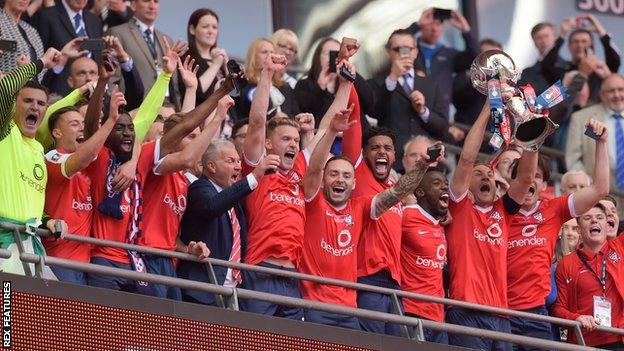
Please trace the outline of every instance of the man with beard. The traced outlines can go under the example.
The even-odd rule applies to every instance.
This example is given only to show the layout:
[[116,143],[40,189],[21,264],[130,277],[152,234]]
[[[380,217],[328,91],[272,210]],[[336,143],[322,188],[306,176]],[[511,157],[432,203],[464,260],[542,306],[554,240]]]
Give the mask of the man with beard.
[[[599,203],[577,218],[580,234],[583,245],[574,252],[564,257],[558,264],[556,272],[556,281],[558,293],[556,301],[551,310],[554,316],[580,322],[583,328],[582,333],[585,345],[608,350],[623,350],[622,336],[595,330],[597,326],[606,326],[621,327],[624,299],[621,293],[624,289],[622,276],[623,272],[622,261],[624,254],[623,235],[612,240],[607,239],[606,209]],[[568,343],[577,343],[577,338],[573,329],[568,329]]]
[[[479,150],[490,115],[489,102],[486,101],[481,113],[467,135],[459,161],[450,184],[450,197],[449,210],[453,220],[446,230],[448,249],[450,280],[450,297],[453,299],[503,308],[507,308],[507,243],[509,236],[511,215],[517,213],[534,181],[537,161],[537,152],[525,150],[520,160],[516,177],[511,182],[507,193],[501,198],[495,201],[496,189],[494,171],[489,164],[476,163]],[[498,316],[454,307],[447,310],[446,319],[448,323],[504,332],[510,332],[509,321]],[[454,345],[489,350],[509,350],[510,344],[478,337],[449,334],[449,344]]]
[[[183,44],[177,42],[172,48],[167,45],[164,70],[152,87],[141,106],[134,122],[126,112],[120,115],[96,160],[89,165],[85,172],[91,180],[93,205],[98,209],[94,212],[92,230],[94,238],[137,244],[143,227],[142,221],[143,213],[143,190],[148,174],[158,167],[162,160],[161,150],[171,150],[180,142],[182,138],[168,138],[162,141],[158,140],[141,146],[136,168],[136,176],[126,191],[116,191],[113,186],[113,180],[120,165],[133,157],[134,144],[140,145],[152,121],[156,118],[158,110],[163,102],[170,78],[176,68],[178,60],[178,52],[183,51]],[[141,272],[146,272],[145,263],[139,253],[122,249],[102,246],[93,246],[91,253],[91,263]],[[144,282],[138,282],[118,277],[111,277],[100,274],[88,274],[88,284],[92,286],[149,294],[154,294],[153,288]],[[85,136],[91,136],[94,131],[90,128],[86,130]],[[174,135],[184,134],[177,130]]]
[[[23,66],[9,73],[0,80],[0,152],[3,162],[0,173],[0,220],[17,224],[26,225],[29,233],[33,234],[43,214],[47,176],[42,145],[34,139],[38,127],[41,123],[47,108],[48,97],[46,88],[31,80],[44,68],[51,68],[59,61],[60,53],[54,49],[48,49],[41,59]],[[0,270],[24,275],[24,267],[14,254],[12,259],[0,259]],[[28,251],[44,255],[44,250],[37,236],[24,234],[19,237]],[[0,248],[17,251],[17,246],[10,231],[0,230]],[[44,227],[56,232],[58,225],[62,225],[62,232],[66,233],[66,223],[45,217],[43,221]]]
[[[548,315],[545,303],[551,289],[550,272],[557,238],[564,223],[581,213],[585,213],[609,192],[609,159],[607,147],[608,136],[605,124],[592,119],[587,124],[596,134],[601,136],[596,145],[594,180],[593,184],[570,195],[566,195],[550,200],[540,200],[540,194],[546,189],[550,174],[550,166],[545,158],[541,155],[538,161],[538,168],[531,186],[519,212],[512,218],[507,255],[508,308],[525,312]],[[514,334],[546,339],[552,338],[550,323],[535,321],[519,317],[510,317],[511,330]],[[522,346],[514,345],[514,349],[525,350]]]
[[[399,289],[401,281],[400,259],[402,214],[403,210],[401,203],[396,203],[380,217],[364,226],[358,247],[358,282],[366,284],[395,289]],[[396,182],[390,177],[391,166],[395,161],[395,145],[396,137],[392,130],[385,128],[369,128],[362,137],[362,128],[360,123],[354,123],[352,127],[344,132],[343,143],[343,155],[349,159],[354,160],[355,176],[357,184],[353,192],[353,197],[373,196],[394,186]],[[387,313],[394,313],[394,307],[390,296],[373,292],[357,291],[357,307]],[[360,319],[361,328],[366,331],[400,336],[400,326],[376,320]],[[350,124],[354,122],[359,114],[359,107],[356,103]]]
[[[295,271],[301,254],[305,220],[305,203],[302,180],[306,170],[310,154],[319,137],[315,137],[305,150],[300,151],[300,139],[304,138],[304,128],[295,119],[274,117],[267,124],[267,114],[271,81],[273,75],[283,71],[287,61],[284,56],[271,54],[266,59],[251,105],[248,130],[243,147],[243,174],[247,175],[258,165],[264,155],[278,155],[280,164],[275,171],[259,180],[257,188],[246,197],[246,213],[248,221],[248,232],[247,253],[244,259],[245,263],[290,271]],[[243,288],[293,297],[301,298],[298,280],[245,271],[242,280]],[[241,308],[246,311],[301,320],[303,316],[303,310],[255,300],[240,300]],[[338,91],[333,105],[344,108],[348,99],[350,90],[348,86],[344,85]],[[331,106],[325,116],[332,115],[339,109]],[[310,126],[306,126],[305,130],[314,130]],[[324,128],[321,121],[320,132]]]
[[[401,289],[406,291],[440,297],[444,297],[443,276],[443,269],[446,262],[447,245],[442,222],[448,221],[449,186],[447,180],[439,165],[437,168],[429,168],[414,192],[418,204],[405,206],[403,213],[401,256],[402,282]],[[432,320],[438,322],[444,322],[444,305],[407,298],[403,300],[405,313],[410,316]],[[448,338],[447,333],[424,329],[426,341],[447,344]]]
[[[300,268],[303,273],[356,282],[357,274],[357,265],[356,250],[362,229],[367,224],[375,221],[385,212],[414,190],[419,183],[427,167],[427,155],[420,154],[414,168],[404,175],[394,186],[378,194],[350,199],[355,186],[355,171],[351,161],[342,156],[335,156],[326,161],[332,144],[337,134],[344,131],[359,120],[359,108],[354,110],[353,105],[348,109],[341,111],[335,115],[328,131],[324,132],[311,157],[309,166],[303,181],[306,200],[306,221],[303,245],[303,252]],[[351,307],[356,307],[356,292],[350,289],[329,285],[322,285],[302,280],[301,285],[303,298]],[[305,320],[317,323],[360,329],[358,318],[307,309],[305,313]],[[352,88],[349,102],[357,104],[358,100],[356,92]],[[341,79],[341,86],[351,84]]]

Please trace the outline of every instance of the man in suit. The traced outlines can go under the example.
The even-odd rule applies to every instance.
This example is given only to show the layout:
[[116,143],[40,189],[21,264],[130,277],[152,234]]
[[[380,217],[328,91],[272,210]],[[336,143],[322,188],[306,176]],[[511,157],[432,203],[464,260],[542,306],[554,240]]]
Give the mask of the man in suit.
[[[403,145],[412,137],[419,135],[425,135],[438,140],[442,139],[448,128],[448,106],[439,87],[429,79],[419,76],[414,69],[414,62],[418,54],[418,49],[410,31],[399,29],[391,34],[386,45],[386,51],[392,63],[389,74],[384,78],[377,78],[372,81],[372,86],[375,102],[374,110],[380,126],[385,126],[397,132],[397,155],[396,160],[402,159],[403,153]],[[400,170],[402,166],[400,161],[394,163],[395,169]]]
[[478,46],[477,39],[472,31],[468,22],[462,14],[456,11],[451,11],[451,17],[448,19],[452,25],[460,31],[465,44],[465,48],[462,52],[454,48],[445,46],[439,41],[443,33],[443,20],[436,18],[434,8],[429,8],[423,12],[419,21],[411,25],[408,29],[412,34],[420,34],[418,41],[418,56],[415,63],[417,70],[422,70],[430,81],[435,81],[438,85],[445,101],[447,105],[451,103],[452,97],[453,74],[469,69],[478,52]]
[[[85,9],[87,0],[56,0],[55,6],[41,9],[36,16],[34,24],[40,35],[45,49],[52,47],[57,49],[62,50],[66,44],[76,38],[83,37],[88,37],[91,39],[97,39],[102,38],[102,23],[100,19]],[[67,84],[67,79],[69,75],[70,71],[71,62],[67,62],[64,67],[56,67],[49,71],[44,77],[42,83],[56,93],[63,96],[69,93],[71,90]]]
[[[279,165],[279,157],[272,155],[266,156],[253,171],[244,178],[239,179],[242,171],[240,158],[233,144],[225,140],[213,140],[202,158],[203,173],[200,178],[189,186],[187,207],[181,221],[181,232],[180,239],[186,246],[192,241],[203,241],[207,245],[213,258],[239,263],[245,255],[247,240],[247,224],[241,201],[258,186],[258,182],[268,169],[275,168]],[[205,264],[186,261],[180,261],[177,270],[178,277],[198,281],[210,283],[210,277]],[[242,273],[238,270],[220,266],[214,266],[217,284],[234,287],[242,282]],[[181,292],[183,300],[211,305],[215,305],[215,295],[186,289]]]
[[[549,22],[540,22],[533,27],[531,31],[531,37],[539,53],[539,59],[535,64],[523,70],[518,85],[525,85],[529,82],[534,87],[536,94],[540,94],[550,86],[549,82],[542,72],[542,60],[549,50],[554,44],[556,39],[555,26]],[[564,63],[563,59],[557,53],[556,62],[557,65],[563,65]]]
[[[108,33],[118,38],[125,49],[132,58],[135,66],[141,78],[145,91],[148,92],[162,69],[162,59],[165,45],[163,41],[167,40],[171,43],[170,38],[154,27],[159,11],[159,0],[132,0],[131,7],[134,12],[134,18],[124,24],[110,28]],[[169,101],[175,105],[178,111],[181,104],[181,95],[178,88],[178,79],[177,74],[174,74],[170,82],[168,95]],[[116,79],[121,80],[120,75]]]
[[580,110],[572,115],[566,146],[566,163],[568,170],[580,170],[590,173],[595,167],[595,141],[584,136],[585,124],[592,118],[606,124],[609,131],[608,143],[610,154],[611,184],[615,185],[620,189],[624,189],[624,122],[622,116],[624,112],[624,77],[619,74],[612,74],[603,81],[600,90],[601,103]]

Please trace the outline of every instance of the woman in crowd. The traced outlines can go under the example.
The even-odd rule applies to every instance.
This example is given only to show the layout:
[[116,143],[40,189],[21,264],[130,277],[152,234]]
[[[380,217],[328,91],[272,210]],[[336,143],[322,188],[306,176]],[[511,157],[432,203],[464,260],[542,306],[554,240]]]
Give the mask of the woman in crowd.
[[29,2],[21,0],[5,0],[3,8],[0,11],[0,31],[3,40],[17,41],[16,51],[10,52],[4,51],[0,57],[0,70],[6,73],[18,67],[18,59],[28,62],[33,62],[44,53],[42,41],[36,29],[21,19],[28,7]]
[[[336,40],[329,37],[321,39],[313,54],[311,67],[306,76],[298,82],[295,88],[295,96],[302,112],[313,113],[315,120],[317,126],[334,99],[334,95],[337,90],[337,72],[330,72],[330,51],[340,51],[340,43]],[[373,100],[372,92],[363,77],[358,74],[356,75],[355,86],[360,102],[363,127],[365,129],[370,125],[364,116],[372,106]]]
[[[247,52],[244,72],[249,84],[243,88],[241,94],[236,102],[235,108],[237,115],[237,120],[248,117],[254,91],[259,81],[263,65],[268,56],[277,52],[273,42],[265,38],[258,38],[252,42]],[[282,76],[275,75],[273,79],[270,94],[270,103],[268,116],[272,117],[277,113],[281,112],[292,117],[298,114],[300,111],[292,89],[283,79]]]
[[288,29],[279,29],[271,36],[271,40],[275,46],[277,53],[285,56],[288,62],[285,70],[283,74],[283,80],[290,85],[293,90],[297,83],[297,79],[287,73],[288,66],[292,65],[296,58],[299,48],[299,43],[297,35],[292,31]]
[[[217,14],[212,10],[205,8],[194,10],[189,19],[187,29],[187,34],[189,49],[186,55],[192,57],[199,66],[197,74],[198,82],[196,105],[200,104],[210,96],[214,90],[217,81],[225,76],[228,57],[227,53],[223,48],[216,47],[219,29],[219,19]],[[180,82],[180,89],[183,94],[184,86]]]

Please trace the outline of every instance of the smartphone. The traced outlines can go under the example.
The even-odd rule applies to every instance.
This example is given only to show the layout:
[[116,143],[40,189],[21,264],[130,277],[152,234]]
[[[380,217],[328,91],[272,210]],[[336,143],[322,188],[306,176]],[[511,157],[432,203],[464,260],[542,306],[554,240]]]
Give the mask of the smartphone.
[[329,51],[329,73],[333,73],[337,72],[336,62],[339,52],[339,51],[338,51],[333,50]]
[[590,57],[594,55],[594,52],[592,48],[590,47],[586,47],[585,50],[586,57]]
[[590,127],[588,126],[585,131],[584,134],[589,137],[595,140],[596,141],[598,141],[602,135],[597,135],[594,130]]
[[342,77],[350,81],[350,82],[354,82],[355,80],[355,76],[344,66],[342,66],[339,73]]
[[401,58],[408,57],[409,57],[411,49],[408,47],[400,47],[399,49],[399,53]]
[[248,83],[246,79],[239,76],[242,72],[242,70],[239,64],[233,59],[232,59],[227,62],[227,68],[229,73],[237,74],[238,76],[233,80],[233,84],[237,92],[240,94],[242,90]]
[[106,44],[103,39],[87,39],[81,44],[80,49],[81,50],[96,51],[102,51],[107,48]]
[[576,28],[588,28],[589,26],[589,24],[586,16],[579,16],[575,18],[576,26]]
[[435,162],[440,155],[442,150],[442,145],[440,144],[429,147],[427,150],[427,154],[429,158],[429,162]]
[[433,15],[434,19],[439,20],[442,22],[451,18],[451,12],[453,12],[449,9],[434,8],[434,10]]
[[6,52],[15,52],[17,49],[17,42],[12,40],[0,40],[0,50]]

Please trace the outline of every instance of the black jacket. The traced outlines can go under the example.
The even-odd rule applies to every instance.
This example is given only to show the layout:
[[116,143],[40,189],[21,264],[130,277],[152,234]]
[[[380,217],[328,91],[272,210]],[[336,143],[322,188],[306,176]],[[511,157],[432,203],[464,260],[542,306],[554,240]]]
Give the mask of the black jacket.
[[[240,226],[241,250],[241,262],[245,256],[247,241],[247,227],[245,214],[241,202],[252,191],[246,178],[241,179],[219,193],[207,177],[202,175],[199,179],[190,185],[187,194],[188,204],[180,224],[181,231],[180,238],[186,245],[191,241],[203,241],[211,251],[210,257],[228,261],[233,243],[233,233],[228,212],[231,208],[235,209]],[[177,275],[181,278],[210,283],[208,272],[205,264],[186,261],[180,261],[177,270]],[[188,290],[182,290],[183,300],[212,305],[215,304],[214,295],[203,292]],[[217,280],[220,285],[224,283],[227,272],[227,267],[213,266]]]
[[395,169],[402,170],[401,159],[403,155],[403,145],[412,137],[419,135],[425,135],[437,140],[442,140],[448,128],[448,116],[449,106],[445,101],[439,87],[427,78],[414,76],[414,89],[419,91],[425,96],[425,104],[429,111],[430,115],[427,123],[416,113],[407,94],[398,82],[394,91],[389,91],[386,87],[385,78],[376,78],[370,82],[373,91],[375,104],[374,115],[378,120],[380,125],[393,129],[397,136],[395,148],[396,156]]

